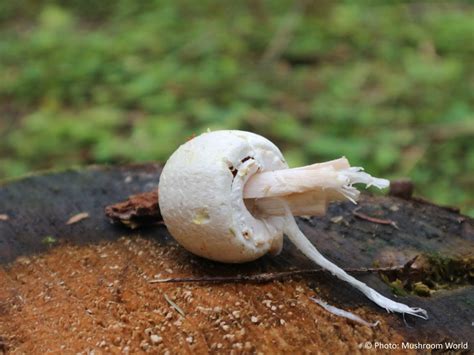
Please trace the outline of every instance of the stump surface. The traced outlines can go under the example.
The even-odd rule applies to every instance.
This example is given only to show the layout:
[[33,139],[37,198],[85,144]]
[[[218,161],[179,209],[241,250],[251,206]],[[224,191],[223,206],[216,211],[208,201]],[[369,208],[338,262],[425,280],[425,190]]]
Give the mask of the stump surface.
[[[231,276],[316,268],[286,240],[283,252],[277,257],[266,256],[255,262],[238,265],[228,265],[209,261],[192,255],[177,245],[162,225],[134,231],[109,223],[104,213],[105,206],[124,200],[130,195],[157,188],[160,166],[150,165],[118,167],[97,167],[34,176],[0,185],[0,285],[0,351],[21,351],[29,353],[42,353],[48,350],[67,352],[93,350],[121,352],[156,351],[176,353],[239,352],[299,352],[303,351],[364,352],[366,344],[387,343],[435,343],[449,341],[474,343],[474,288],[471,275],[464,283],[455,282],[460,276],[458,269],[453,284],[426,297],[413,294],[397,298],[401,302],[426,309],[431,319],[427,321],[407,316],[388,314],[351,287],[326,273],[318,272],[258,284],[245,282],[212,284],[204,283],[153,284],[148,281],[156,277]],[[417,201],[388,197],[363,196],[357,207],[349,202],[333,204],[325,217],[298,220],[301,229],[323,254],[342,268],[402,265],[418,255],[432,255],[469,266],[474,254],[474,221],[452,210]],[[352,312],[371,322],[380,320],[380,327],[370,328],[330,314],[310,300],[313,295],[335,306]],[[388,297],[395,298],[386,282],[375,272],[354,275]],[[66,223],[72,217],[86,211],[88,217],[71,224]],[[390,224],[374,223],[374,218],[394,222]]]

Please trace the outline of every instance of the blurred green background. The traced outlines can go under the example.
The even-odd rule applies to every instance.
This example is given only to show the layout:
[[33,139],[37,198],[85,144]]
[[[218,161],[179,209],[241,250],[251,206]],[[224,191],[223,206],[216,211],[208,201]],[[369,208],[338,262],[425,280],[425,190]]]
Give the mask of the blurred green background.
[[262,134],[280,146],[292,166],[347,156],[353,165],[363,166],[371,173],[388,178],[409,177],[416,183],[416,193],[438,203],[460,206],[465,214],[474,215],[474,8],[473,2],[327,1],[191,1],[82,0],[60,1],[18,0],[0,2],[0,178],[16,177],[36,169],[59,168],[80,164],[164,161],[185,139],[208,129],[244,129]]

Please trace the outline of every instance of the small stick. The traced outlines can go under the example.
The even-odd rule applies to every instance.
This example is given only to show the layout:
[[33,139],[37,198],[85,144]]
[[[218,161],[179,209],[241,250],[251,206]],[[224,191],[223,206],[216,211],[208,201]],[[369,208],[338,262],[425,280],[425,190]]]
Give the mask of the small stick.
[[395,229],[399,230],[399,228],[395,221],[394,221],[387,219],[382,219],[374,217],[369,216],[360,212],[359,213],[357,208],[351,213],[355,216],[361,219],[374,223],[393,226]]
[[[279,272],[272,272],[250,275],[224,276],[208,276],[173,278],[154,279],[147,281],[152,284],[157,283],[183,283],[187,282],[192,283],[202,283],[206,282],[211,283],[230,283],[247,282],[262,283],[291,276],[305,274],[326,272],[326,269],[302,269],[304,270],[299,270]],[[361,273],[388,271],[395,271],[405,269],[406,265],[399,266],[372,268],[353,268],[345,269],[346,272]]]

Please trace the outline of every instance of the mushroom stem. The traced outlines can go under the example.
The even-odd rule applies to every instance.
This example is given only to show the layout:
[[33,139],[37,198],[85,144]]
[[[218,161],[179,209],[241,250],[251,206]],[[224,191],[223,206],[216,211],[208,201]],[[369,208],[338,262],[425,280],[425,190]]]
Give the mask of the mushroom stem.
[[360,193],[353,185],[357,183],[384,188],[389,186],[389,180],[376,178],[364,172],[362,168],[350,166],[346,158],[342,158],[333,161],[296,168],[264,172],[253,175],[247,182],[244,189],[244,197],[247,208],[255,215],[264,216],[285,216],[284,232],[298,249],[302,251],[307,257],[340,279],[347,282],[359,290],[375,303],[389,312],[407,313],[424,319],[428,319],[427,312],[423,309],[410,307],[404,304],[392,301],[347,273],[342,269],[324,257],[306,237],[299,228],[293,216],[298,215],[324,215],[327,205],[330,201],[348,199],[355,203]]
[[334,194],[333,198],[328,199],[328,194],[320,189],[316,189],[308,192],[290,194],[280,198],[272,198],[272,197],[256,199],[243,199],[248,210],[255,216],[261,217],[276,216],[285,216],[285,210],[282,206],[281,199],[284,199],[294,216],[323,216],[326,212],[328,200],[332,201],[344,199],[343,195],[337,196]]
[[297,248],[310,259],[323,268],[329,271],[335,276],[342,280],[347,282],[359,290],[375,303],[389,312],[407,313],[424,319],[429,319],[426,310],[419,308],[413,308],[401,303],[396,302],[389,299],[347,273],[342,269],[324,257],[310,242],[299,228],[288,206],[284,206],[286,210],[286,214],[285,233]]
[[348,199],[355,203],[360,193],[352,184],[363,183],[368,187],[373,185],[379,188],[389,187],[389,180],[375,178],[364,172],[362,168],[350,166],[345,157],[324,163],[310,165],[297,168],[263,172],[253,175],[247,182],[244,189],[244,197],[247,208],[256,215],[262,216],[277,215],[281,216],[286,215],[279,200],[285,200],[293,215],[324,215],[328,202]]

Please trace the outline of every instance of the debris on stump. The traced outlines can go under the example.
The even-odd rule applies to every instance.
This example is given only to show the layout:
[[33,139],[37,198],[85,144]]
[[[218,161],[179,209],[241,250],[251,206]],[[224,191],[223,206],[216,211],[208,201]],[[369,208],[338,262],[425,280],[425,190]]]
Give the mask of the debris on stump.
[[[127,197],[139,191],[155,190],[161,167],[151,164],[137,166],[97,167],[29,177],[0,187],[0,212],[9,214],[9,222],[0,222],[0,341],[0,352],[25,353],[65,352],[74,353],[93,347],[103,352],[141,352],[141,343],[150,353],[182,352],[185,346],[195,353],[243,351],[269,353],[294,353],[304,349],[310,352],[357,353],[365,343],[434,344],[441,339],[458,344],[468,353],[474,342],[472,329],[474,289],[473,270],[474,220],[451,209],[414,198],[408,199],[362,194],[357,212],[379,219],[395,221],[400,228],[373,223],[353,215],[356,208],[350,201],[330,204],[326,216],[298,218],[298,223],[313,243],[319,243],[323,252],[348,272],[357,273],[366,282],[389,295],[391,291],[403,294],[400,299],[427,309],[431,317],[426,321],[386,313],[367,302],[364,297],[323,271],[319,271],[289,243],[284,243],[280,256],[267,256],[248,264],[220,264],[196,257],[177,245],[165,228],[143,228],[139,233],[110,225],[104,217],[104,206],[116,207],[117,196]],[[329,313],[309,298],[315,296],[340,309],[349,311],[370,322],[381,320],[378,328],[366,327]],[[81,211],[88,211],[89,218],[71,227],[65,224],[65,220]],[[130,201],[122,202],[121,213],[136,213],[137,205]],[[164,297],[165,292],[187,317],[182,317]],[[51,185],[63,193],[51,195]],[[158,212],[156,196],[151,200]],[[130,183],[122,183],[129,176]]]
[[412,196],[414,191],[414,186],[413,182],[409,179],[400,179],[398,180],[391,180],[390,184],[389,195],[392,196],[401,198],[406,199],[411,199]]
[[66,223],[67,225],[71,225],[79,222],[85,219],[89,218],[89,213],[85,212],[83,212],[75,215],[70,218],[69,219]]
[[105,213],[112,223],[120,224],[132,229],[142,227],[155,225],[163,223],[158,204],[158,194],[157,190],[152,192],[147,192],[130,196],[126,201],[107,206],[105,209]]

